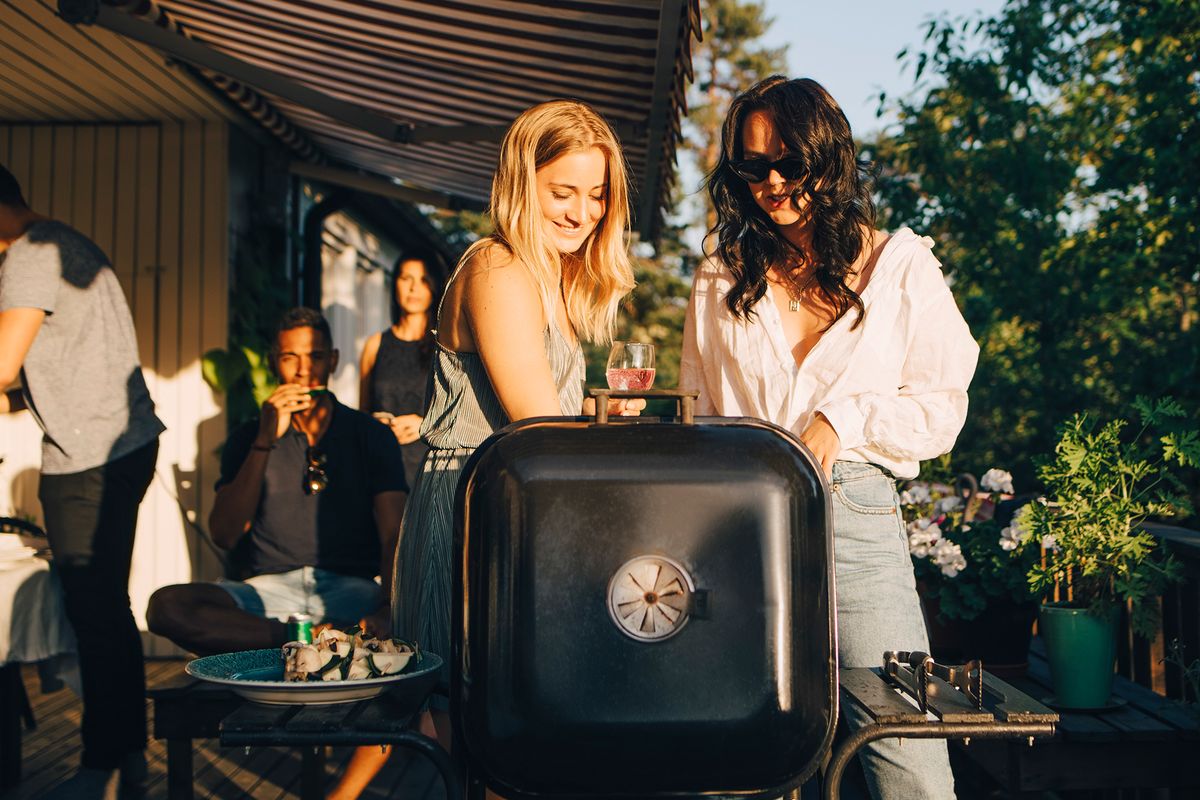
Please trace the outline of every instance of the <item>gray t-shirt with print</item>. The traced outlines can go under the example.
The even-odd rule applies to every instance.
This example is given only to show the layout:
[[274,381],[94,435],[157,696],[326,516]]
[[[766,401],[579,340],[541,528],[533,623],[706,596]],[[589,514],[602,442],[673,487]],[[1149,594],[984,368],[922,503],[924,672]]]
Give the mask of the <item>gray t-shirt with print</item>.
[[166,428],[156,415],[140,367],[135,332],[126,300],[105,254],[81,233],[62,223],[45,221],[34,224],[0,256],[0,312],[16,308],[39,308],[47,313],[24,361],[21,374],[26,402],[43,430],[42,471],[46,474],[70,474],[107,464],[151,442]]

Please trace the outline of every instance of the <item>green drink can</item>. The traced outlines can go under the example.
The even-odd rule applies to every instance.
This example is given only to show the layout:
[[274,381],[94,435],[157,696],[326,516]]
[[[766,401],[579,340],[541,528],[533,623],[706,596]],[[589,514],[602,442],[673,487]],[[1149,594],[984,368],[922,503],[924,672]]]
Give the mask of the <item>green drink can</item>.
[[290,615],[287,621],[287,632],[288,640],[303,643],[312,643],[313,639],[313,621],[310,615],[299,613],[295,613]]

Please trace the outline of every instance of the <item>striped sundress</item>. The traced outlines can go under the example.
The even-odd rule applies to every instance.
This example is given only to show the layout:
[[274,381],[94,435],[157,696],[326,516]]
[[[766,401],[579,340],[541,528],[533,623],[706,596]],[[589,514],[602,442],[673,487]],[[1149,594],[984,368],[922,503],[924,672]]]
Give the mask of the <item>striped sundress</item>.
[[[456,353],[438,344],[431,369],[432,396],[420,431],[429,448],[406,506],[393,576],[392,617],[395,635],[418,642],[421,647],[449,661],[454,500],[460,473],[468,457],[490,434],[509,423],[477,353]],[[581,348],[568,342],[553,323],[545,331],[545,349],[558,391],[560,410],[565,417],[581,414],[585,365]],[[443,706],[441,697],[434,696],[434,706]]]

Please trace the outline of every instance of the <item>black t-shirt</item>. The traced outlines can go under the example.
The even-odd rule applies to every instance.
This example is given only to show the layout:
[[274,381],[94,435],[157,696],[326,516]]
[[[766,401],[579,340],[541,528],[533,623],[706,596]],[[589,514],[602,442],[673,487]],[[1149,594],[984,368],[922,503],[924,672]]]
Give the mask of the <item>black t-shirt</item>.
[[[305,435],[291,427],[269,454],[262,494],[248,534],[249,566],[253,574],[280,573],[308,565],[344,574],[370,578],[379,573],[380,541],[374,515],[374,495],[389,491],[408,491],[400,447],[389,428],[368,415],[334,401],[331,421],[315,449],[325,457],[326,488],[315,495],[306,494],[303,487],[308,461],[308,444]],[[228,438],[223,451],[218,489],[235,478],[257,435],[259,421],[255,419],[238,427]]]

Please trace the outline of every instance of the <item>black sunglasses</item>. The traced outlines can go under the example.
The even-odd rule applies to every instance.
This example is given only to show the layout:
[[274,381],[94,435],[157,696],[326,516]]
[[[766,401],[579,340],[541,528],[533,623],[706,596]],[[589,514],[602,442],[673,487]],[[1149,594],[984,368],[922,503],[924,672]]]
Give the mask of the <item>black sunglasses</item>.
[[307,458],[308,462],[305,471],[303,487],[305,493],[309,495],[315,495],[327,488],[328,480],[324,467],[326,462],[326,456],[315,448],[310,446],[307,450]]
[[738,160],[732,160],[728,163],[733,172],[739,177],[749,182],[761,182],[766,180],[772,170],[777,171],[785,181],[796,181],[803,177],[806,173],[804,162],[796,156],[787,156],[775,161],[769,161],[758,158]]

